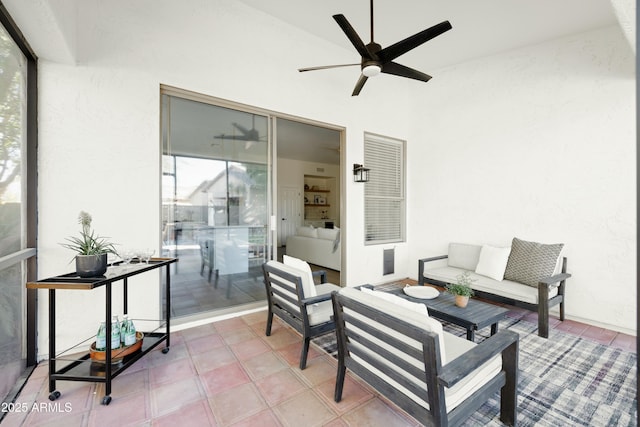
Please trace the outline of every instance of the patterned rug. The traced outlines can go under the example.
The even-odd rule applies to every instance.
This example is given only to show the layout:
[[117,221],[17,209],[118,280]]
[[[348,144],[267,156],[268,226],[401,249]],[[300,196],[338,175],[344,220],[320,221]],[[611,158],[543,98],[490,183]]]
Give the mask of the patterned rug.
[[[537,336],[537,324],[507,317],[500,323],[499,330],[508,329],[518,333],[520,337],[519,365],[520,371],[518,401],[518,426],[637,426],[637,354],[613,348],[579,337],[551,329],[548,340]],[[499,416],[499,396],[497,395],[481,407],[464,425],[469,426],[502,426]],[[313,340],[316,345],[336,357],[335,334],[328,334]],[[464,329],[444,322],[443,326],[446,331],[464,337]],[[488,338],[489,327],[476,333],[476,343]],[[380,291],[386,288],[376,287]]]

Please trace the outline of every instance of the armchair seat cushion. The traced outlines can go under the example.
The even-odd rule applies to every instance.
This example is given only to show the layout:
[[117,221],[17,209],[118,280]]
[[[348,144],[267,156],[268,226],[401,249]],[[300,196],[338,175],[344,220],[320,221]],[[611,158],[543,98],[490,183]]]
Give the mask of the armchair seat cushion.
[[[473,272],[469,272],[470,277],[474,280],[471,286],[474,290],[500,295],[508,298],[532,304],[538,304],[539,293],[537,288],[506,279],[499,281]],[[464,270],[454,267],[445,267],[425,269],[423,273],[424,277],[442,282],[451,283],[456,283],[456,277],[465,272]],[[558,293],[558,287],[551,287],[549,290],[549,298],[555,297]]]
[[[445,395],[447,412],[449,412],[467,399],[475,391],[482,385],[495,376],[502,370],[502,356],[499,354],[475,370],[454,386],[450,388],[445,388]],[[462,355],[478,344],[472,342],[444,331],[443,337],[444,337],[447,359],[451,361]]]
[[[333,316],[333,308],[331,300],[327,300],[313,305],[313,310],[309,310],[309,321],[310,325],[317,325],[331,320],[331,316]],[[339,291],[342,287],[329,283],[325,283],[323,284],[319,284],[315,286],[317,295],[328,295],[335,291]]]
[[308,312],[308,319],[311,326],[319,325],[326,322],[330,321],[333,314],[333,307],[330,299],[313,305],[313,310],[310,312]]

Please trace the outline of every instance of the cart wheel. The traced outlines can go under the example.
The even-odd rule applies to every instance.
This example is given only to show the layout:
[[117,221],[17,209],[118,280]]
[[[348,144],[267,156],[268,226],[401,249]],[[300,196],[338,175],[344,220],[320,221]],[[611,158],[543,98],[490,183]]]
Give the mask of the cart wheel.
[[161,350],[163,354],[167,354],[168,353],[170,349],[169,347],[165,347],[165,348]]
[[49,399],[50,401],[54,401],[61,396],[61,393],[58,391],[56,390],[51,393],[50,392]]
[[107,404],[108,406],[111,401],[111,396],[104,396],[102,400],[102,404],[106,406]]

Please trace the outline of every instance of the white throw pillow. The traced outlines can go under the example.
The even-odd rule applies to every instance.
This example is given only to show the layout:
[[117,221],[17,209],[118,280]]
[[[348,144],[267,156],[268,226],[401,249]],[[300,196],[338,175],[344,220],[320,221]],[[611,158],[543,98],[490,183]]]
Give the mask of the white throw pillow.
[[487,245],[483,245],[481,249],[477,266],[475,270],[476,273],[500,281],[502,281],[504,277],[506,267],[509,257],[511,251],[511,247],[495,247]]
[[305,298],[313,297],[317,295],[315,287],[315,283],[313,277],[312,271],[308,263],[304,261],[297,258],[286,255],[283,255],[283,263],[288,266],[292,267],[301,271],[302,284]]
[[300,236],[316,238],[318,237],[317,231],[318,230],[312,227],[302,226],[297,228],[296,234]]

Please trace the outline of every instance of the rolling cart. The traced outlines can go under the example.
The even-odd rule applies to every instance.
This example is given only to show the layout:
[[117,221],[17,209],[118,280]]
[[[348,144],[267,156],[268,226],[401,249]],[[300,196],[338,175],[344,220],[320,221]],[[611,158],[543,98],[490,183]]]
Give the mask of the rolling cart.
[[[178,258],[152,258],[149,263],[135,262],[127,264],[115,263],[108,268],[104,276],[92,278],[82,278],[73,273],[53,277],[25,284],[28,289],[48,289],[49,317],[49,400],[54,401],[62,395],[56,388],[56,380],[99,382],[105,384],[105,395],[102,400],[102,405],[108,405],[111,401],[111,384],[113,379],[138,360],[163,342],[167,343],[162,351],[165,355],[170,349],[170,272],[169,265],[178,261]],[[113,363],[110,338],[111,334],[112,304],[112,283],[123,280],[124,315],[128,313],[128,277],[165,267],[166,278],[165,313],[166,319],[153,321],[132,319],[140,323],[136,329],[144,330],[139,326],[148,321],[154,325],[151,331],[144,332],[144,338],[140,349],[121,358],[117,364]],[[105,297],[106,346],[103,362],[94,361],[89,352],[71,357],[56,354],[56,290],[91,290],[102,286],[106,286]]]

